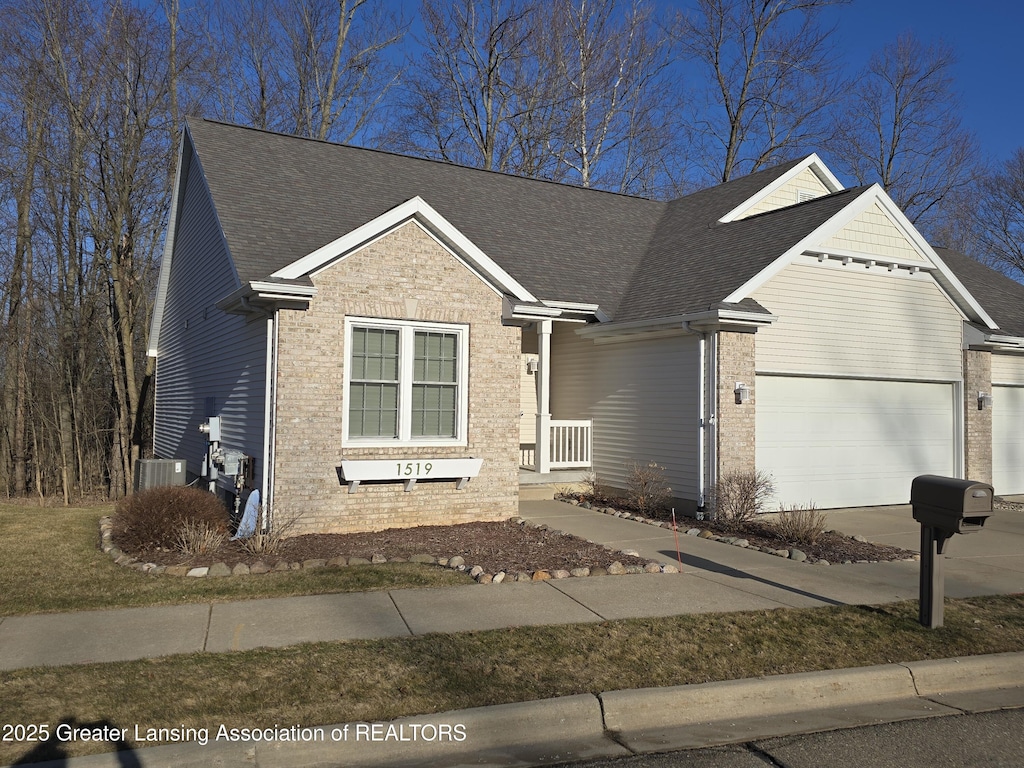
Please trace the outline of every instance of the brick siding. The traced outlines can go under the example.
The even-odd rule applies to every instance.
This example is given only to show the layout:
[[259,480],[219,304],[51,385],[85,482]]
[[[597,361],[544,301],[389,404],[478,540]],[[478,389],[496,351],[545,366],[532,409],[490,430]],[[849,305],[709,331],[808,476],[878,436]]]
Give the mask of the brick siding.
[[992,483],[992,411],[991,406],[979,411],[978,402],[978,392],[992,394],[991,354],[989,351],[968,349],[963,352],[964,360],[964,411],[965,477],[972,480],[988,483]]
[[[283,310],[278,313],[279,324],[273,513],[279,521],[296,520],[290,534],[369,531],[397,527],[500,520],[518,514],[520,328],[501,325],[502,298],[417,225],[410,222],[314,276],[318,293],[307,310]],[[367,448],[343,445],[345,340],[344,321],[348,315],[371,318],[467,324],[469,328],[468,441],[467,446]],[[391,457],[409,459],[482,457],[482,472],[460,491],[452,481],[421,482],[409,493],[401,483],[363,485],[352,495],[338,477],[341,459],[381,459]]]

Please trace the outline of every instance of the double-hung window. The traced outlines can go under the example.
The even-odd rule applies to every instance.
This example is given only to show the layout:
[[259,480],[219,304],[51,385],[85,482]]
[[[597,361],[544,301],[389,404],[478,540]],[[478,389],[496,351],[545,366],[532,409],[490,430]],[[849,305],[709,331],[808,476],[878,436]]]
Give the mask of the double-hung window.
[[466,444],[466,385],[468,330],[467,326],[351,318],[346,321],[345,434],[347,444],[380,446],[399,444],[421,444],[425,445]]

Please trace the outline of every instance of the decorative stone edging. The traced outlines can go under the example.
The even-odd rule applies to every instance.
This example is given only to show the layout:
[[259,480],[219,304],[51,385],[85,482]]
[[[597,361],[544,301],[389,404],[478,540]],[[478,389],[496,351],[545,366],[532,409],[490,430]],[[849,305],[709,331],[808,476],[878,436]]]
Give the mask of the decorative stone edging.
[[[426,554],[415,554],[408,558],[395,557],[389,558],[375,553],[370,559],[340,556],[329,559],[312,559],[299,562],[280,560],[272,567],[261,561],[252,564],[238,563],[233,568],[222,562],[209,566],[167,566],[143,562],[125,553],[113,544],[113,519],[108,516],[100,519],[100,548],[118,564],[148,574],[198,578],[255,575],[266,573],[388,563],[410,562],[436,565],[467,573],[480,584],[493,584],[647,573],[678,573],[679,569],[673,564],[650,562],[643,566],[635,565],[626,566],[616,560],[608,566],[580,567],[567,570],[510,571],[505,570],[487,574],[481,566],[468,566],[463,557],[439,558]],[[531,523],[516,517],[513,522],[541,530],[552,530],[547,525]],[[633,551],[626,551],[621,554],[639,556]]]
[[[830,565],[829,561],[810,557],[804,552],[796,548],[776,549],[751,545],[748,539],[716,534],[709,530],[695,527],[684,530],[678,529],[687,535],[765,553],[794,561],[826,566]],[[611,507],[595,507],[588,502],[580,502],[575,499],[563,499],[563,502],[589,509],[613,516],[671,530],[673,526],[670,522],[654,520],[636,514],[615,509]],[[848,535],[834,530],[829,532],[863,543],[870,543],[863,535]],[[881,562],[877,560],[843,560],[841,564],[867,564]],[[914,562],[920,560],[920,555],[916,553],[913,557],[905,558],[902,562]]]

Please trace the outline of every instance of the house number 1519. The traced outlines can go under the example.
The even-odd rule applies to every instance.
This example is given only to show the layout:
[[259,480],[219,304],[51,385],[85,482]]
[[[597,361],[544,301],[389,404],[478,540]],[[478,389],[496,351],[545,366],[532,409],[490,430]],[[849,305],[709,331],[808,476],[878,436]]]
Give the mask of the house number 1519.
[[397,463],[398,470],[398,474],[402,476],[414,477],[428,476],[432,468],[432,464],[428,462],[423,463],[419,462],[406,462],[405,464]]

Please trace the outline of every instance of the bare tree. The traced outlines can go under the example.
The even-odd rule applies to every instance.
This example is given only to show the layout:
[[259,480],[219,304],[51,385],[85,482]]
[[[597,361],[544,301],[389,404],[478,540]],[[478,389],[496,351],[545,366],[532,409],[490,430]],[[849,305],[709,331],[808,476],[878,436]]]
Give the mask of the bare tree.
[[740,174],[752,172],[783,159],[794,152],[818,145],[830,131],[826,112],[841,91],[837,60],[831,49],[831,30],[819,26],[820,11],[829,6],[844,4],[848,0],[697,0],[695,13],[680,15],[672,31],[686,58],[697,64],[707,77],[706,84],[694,94],[688,133],[690,140],[696,143],[705,174],[722,183]]
[[[520,0],[423,0],[421,12],[425,36],[423,43],[425,51],[418,68],[409,79],[403,128],[407,135],[396,137],[398,145],[408,149],[414,148],[426,155],[480,168],[513,172],[521,171],[526,164],[517,149],[517,133],[536,139],[536,131],[521,131],[523,84],[516,77],[530,70],[526,65],[533,8]],[[537,158],[531,158],[527,164],[534,165]]]
[[983,181],[978,216],[980,227],[980,239],[984,255],[996,266],[1017,279],[1024,278],[1024,147],[1020,147],[1008,160],[1002,163],[998,170]]
[[564,42],[560,44],[558,97],[565,105],[566,118],[561,139],[564,145],[559,157],[575,174],[570,178],[585,187],[596,186],[621,192],[648,191],[646,183],[654,176],[652,169],[670,142],[669,110],[664,98],[670,91],[667,76],[670,59],[667,40],[659,31],[650,6],[637,0],[624,10],[617,9],[615,0],[564,0],[552,4],[555,14],[553,28],[561,30]]
[[879,182],[913,222],[928,234],[936,233],[945,212],[950,212],[954,194],[971,186],[979,177],[978,146],[975,137],[961,125],[959,99],[953,88],[952,68],[955,62],[954,50],[946,43],[925,44],[906,33],[872,57],[836,122],[841,130],[831,148],[840,168],[862,184]]
[[258,127],[285,131],[315,138],[347,142],[362,136],[379,116],[380,109],[400,73],[386,52],[404,38],[404,25],[383,0],[245,0],[241,2],[217,2],[213,7],[209,47],[218,53],[210,58],[210,69],[223,71],[211,80],[213,109],[218,116]]

